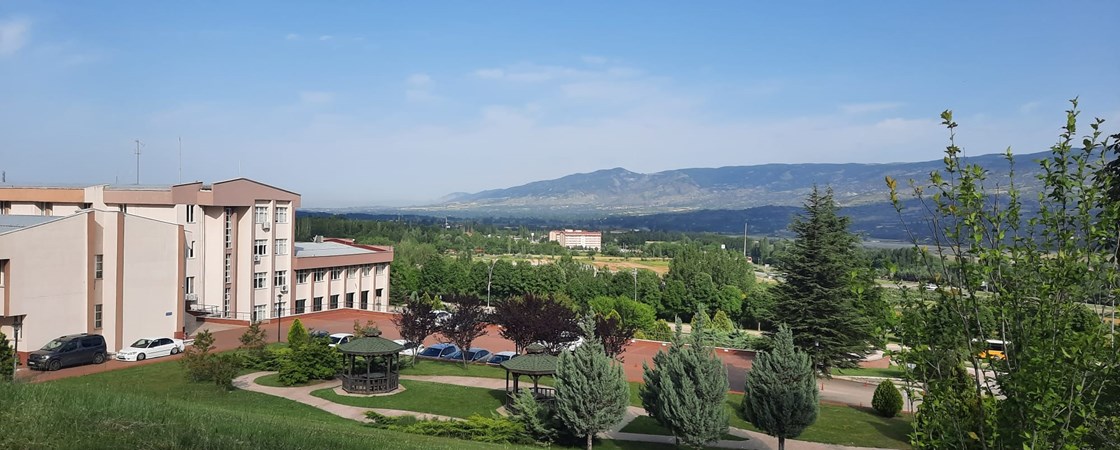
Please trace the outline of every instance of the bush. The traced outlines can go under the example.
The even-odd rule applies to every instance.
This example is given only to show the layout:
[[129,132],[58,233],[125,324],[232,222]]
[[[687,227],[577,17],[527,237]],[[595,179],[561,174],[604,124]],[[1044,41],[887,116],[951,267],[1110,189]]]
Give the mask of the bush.
[[242,358],[236,353],[229,352],[217,355],[212,355],[212,360],[208,366],[209,378],[218,385],[229,389],[233,389],[233,381],[236,377],[242,366]]
[[896,416],[902,410],[903,404],[903,400],[901,394],[895,385],[889,380],[883,380],[876,389],[873,396],[872,403],[873,408],[881,415],[888,418]]
[[12,347],[8,344],[7,337],[4,333],[0,332],[0,382],[5,382],[12,381],[14,374],[15,355]]
[[308,343],[309,341],[309,335],[306,329],[302,324],[301,320],[296,318],[291,325],[288,332],[287,339],[288,345],[291,347],[299,347]]
[[286,386],[304,384],[312,380],[323,380],[333,378],[341,368],[342,360],[338,351],[334,348],[329,346],[327,340],[315,339],[297,348],[290,348],[285,351],[279,350],[275,351],[279,375],[279,381]]
[[180,362],[183,366],[188,379],[191,381],[205,381],[210,380],[211,351],[213,347],[214,338],[209,331],[204,330],[198,333],[195,338],[193,345],[184,351],[184,355]]
[[524,427],[520,424],[508,419],[497,417],[486,417],[474,415],[463,421],[418,421],[410,425],[400,425],[386,427],[393,430],[422,435],[448,437],[483,442],[509,444],[526,444],[534,442],[528,435]]
[[512,420],[522,425],[529,434],[536,440],[542,442],[552,442],[558,437],[558,425],[554,414],[552,402],[539,402],[529,390],[525,389],[516,397],[510,411]]
[[721,331],[727,333],[731,333],[735,331],[735,325],[727,314],[727,313],[722,310],[717,310],[712,318],[711,327],[712,328],[717,331]]

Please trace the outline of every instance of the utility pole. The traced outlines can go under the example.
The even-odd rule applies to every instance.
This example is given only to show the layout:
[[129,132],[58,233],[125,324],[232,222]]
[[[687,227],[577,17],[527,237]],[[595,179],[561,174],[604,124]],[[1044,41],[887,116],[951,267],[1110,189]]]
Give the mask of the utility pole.
[[744,222],[744,232],[743,251],[743,255],[745,259],[748,256],[747,253],[747,222]]
[[637,268],[632,268],[633,272],[634,286],[634,300],[637,301],[638,292],[637,283]]
[[140,158],[141,152],[140,148],[141,144],[141,141],[137,139],[138,140],[134,140],[136,147],[135,153],[136,159],[136,185],[140,185]]

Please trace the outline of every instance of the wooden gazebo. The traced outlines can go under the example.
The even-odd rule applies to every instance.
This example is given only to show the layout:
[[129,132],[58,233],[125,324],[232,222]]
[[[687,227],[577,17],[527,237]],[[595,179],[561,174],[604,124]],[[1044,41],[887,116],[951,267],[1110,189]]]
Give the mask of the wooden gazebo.
[[[538,344],[532,344],[526,348],[526,353],[503,362],[500,364],[506,371],[506,388],[507,396],[506,403],[510,404],[520,392],[519,381],[520,376],[524,375],[529,377],[533,383],[531,391],[537,400],[552,400],[555,395],[555,389],[539,387],[540,378],[547,375],[555,375],[558,359],[557,357],[546,353],[544,347]],[[512,387],[510,383],[512,375]]]
[[[339,375],[343,382],[342,387],[345,392],[357,394],[371,394],[386,393],[394,391],[399,388],[399,353],[405,348],[401,345],[388,339],[381,338],[378,331],[336,346],[344,356],[345,362],[344,374]],[[359,364],[357,357],[363,357]]]

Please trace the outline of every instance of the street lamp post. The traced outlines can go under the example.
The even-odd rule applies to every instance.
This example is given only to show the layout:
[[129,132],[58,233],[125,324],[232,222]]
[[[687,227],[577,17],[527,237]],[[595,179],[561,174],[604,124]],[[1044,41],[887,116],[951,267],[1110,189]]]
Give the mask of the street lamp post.
[[637,268],[633,268],[634,289],[634,300],[637,301],[637,295],[638,291],[637,286]]
[[490,307],[491,289],[492,274],[494,266],[496,262],[496,259],[492,260],[488,271],[487,294],[487,309],[489,310]]
[[276,311],[275,317],[277,324],[277,341],[279,344],[281,337],[281,325],[280,320],[282,304],[282,293],[277,294]]

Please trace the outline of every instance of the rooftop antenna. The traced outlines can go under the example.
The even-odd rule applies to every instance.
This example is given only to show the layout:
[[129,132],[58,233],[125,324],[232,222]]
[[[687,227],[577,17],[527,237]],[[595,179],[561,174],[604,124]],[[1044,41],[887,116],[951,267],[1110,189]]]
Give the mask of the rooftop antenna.
[[140,158],[141,152],[140,148],[142,143],[138,139],[133,141],[136,143],[136,148],[135,152],[136,158],[136,185],[140,185]]

